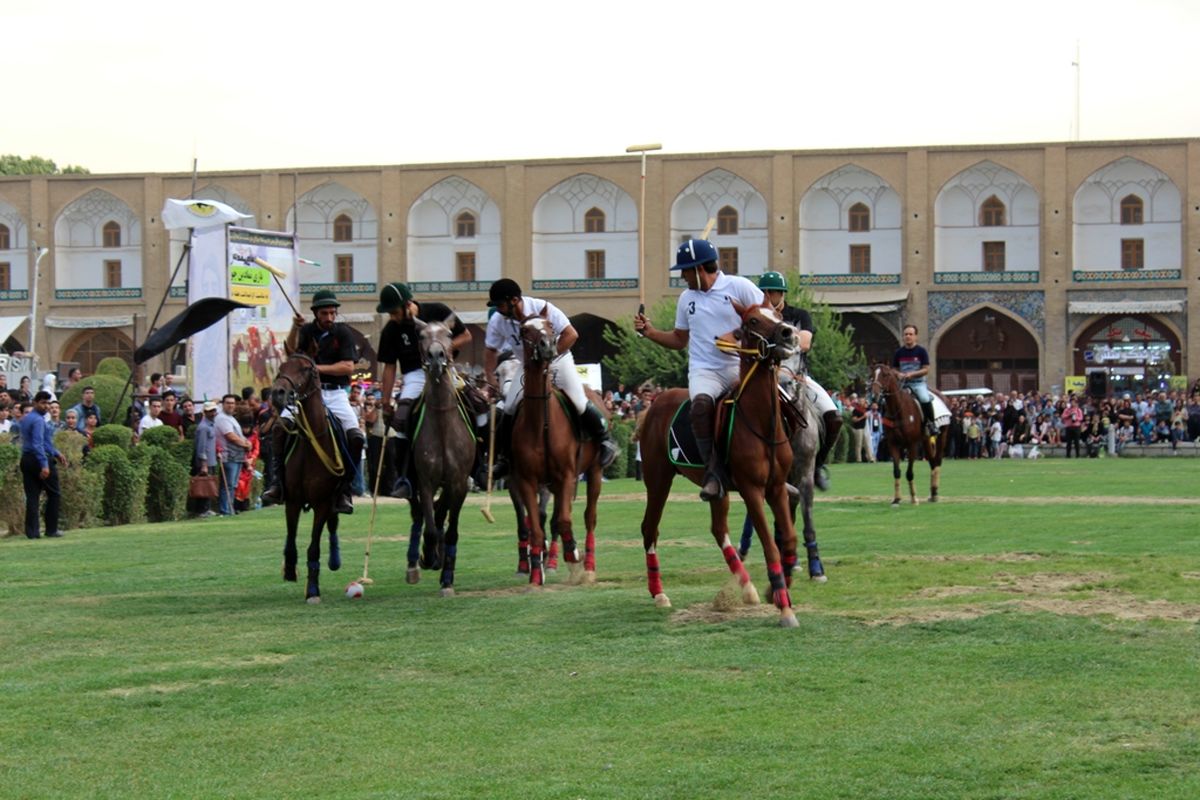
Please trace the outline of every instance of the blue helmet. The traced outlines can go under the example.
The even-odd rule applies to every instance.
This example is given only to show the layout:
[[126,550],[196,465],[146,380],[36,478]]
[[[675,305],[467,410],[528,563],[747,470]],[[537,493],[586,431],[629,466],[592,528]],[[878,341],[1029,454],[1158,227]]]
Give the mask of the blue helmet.
[[720,259],[717,250],[707,239],[688,239],[677,248],[675,265],[669,271],[690,269],[706,263],[716,262]]

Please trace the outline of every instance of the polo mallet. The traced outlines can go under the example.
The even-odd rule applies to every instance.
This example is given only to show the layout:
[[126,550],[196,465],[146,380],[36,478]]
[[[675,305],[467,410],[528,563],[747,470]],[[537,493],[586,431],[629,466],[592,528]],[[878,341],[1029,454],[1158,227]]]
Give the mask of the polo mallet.
[[710,218],[703,232],[699,238],[707,240],[712,230],[716,226],[717,219],[714,217]]
[[358,582],[365,585],[370,585],[375,582],[368,577],[370,550],[375,522],[377,509],[379,485],[382,478],[384,458],[387,448],[386,429],[380,449],[380,452],[372,495],[372,507],[368,530],[368,536],[364,558],[364,567],[362,575]]
[[255,265],[264,268],[273,276],[281,291],[285,299],[295,314],[300,315],[299,311],[289,296],[286,289],[282,283],[281,278],[286,276],[285,272],[259,257],[243,256],[239,254],[235,254],[231,257],[236,261],[249,265]]
[[492,497],[493,483],[492,471],[494,460],[494,452],[496,436],[496,427],[495,404],[493,401],[489,406],[489,442],[487,466],[488,473],[485,504],[480,512],[489,523],[495,524],[495,519],[490,509]]

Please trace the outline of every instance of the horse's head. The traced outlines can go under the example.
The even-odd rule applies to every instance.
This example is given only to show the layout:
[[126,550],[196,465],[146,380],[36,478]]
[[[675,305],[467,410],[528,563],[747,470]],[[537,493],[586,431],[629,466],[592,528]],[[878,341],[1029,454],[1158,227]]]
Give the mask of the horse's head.
[[799,334],[795,327],[784,321],[778,312],[769,305],[756,305],[745,307],[732,300],[733,309],[742,318],[742,326],[737,335],[743,347],[752,350],[757,350],[757,359],[778,363],[787,359],[794,355],[800,347]]
[[419,319],[414,320],[419,335],[418,348],[422,364],[432,380],[438,380],[445,373],[447,366],[453,362],[453,352],[451,328],[456,317],[452,314],[441,322],[425,322]]
[[552,326],[544,314],[526,317],[521,324],[521,339],[523,347],[525,363],[550,362],[557,356],[556,337]]
[[869,402],[877,402],[882,404],[884,397],[888,394],[893,394],[899,391],[899,380],[893,368],[883,363],[877,363],[870,368],[870,380],[867,387],[867,394]]
[[319,390],[320,382],[315,362],[308,354],[297,352],[288,357],[280,367],[271,387],[270,396],[271,403],[277,413],[281,413],[284,409],[300,403]]

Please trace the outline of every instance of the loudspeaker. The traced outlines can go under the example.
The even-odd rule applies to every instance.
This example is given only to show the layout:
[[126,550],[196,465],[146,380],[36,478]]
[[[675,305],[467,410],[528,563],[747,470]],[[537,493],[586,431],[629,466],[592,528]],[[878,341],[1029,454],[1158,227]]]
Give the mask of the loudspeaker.
[[1092,396],[1098,398],[1102,398],[1107,396],[1109,392],[1107,372],[1101,371],[1088,372],[1088,393]]

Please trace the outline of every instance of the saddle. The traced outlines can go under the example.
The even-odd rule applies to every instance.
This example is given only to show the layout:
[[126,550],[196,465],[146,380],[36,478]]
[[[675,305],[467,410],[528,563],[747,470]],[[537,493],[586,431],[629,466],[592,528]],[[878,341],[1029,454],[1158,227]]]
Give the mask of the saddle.
[[[691,399],[680,405],[672,419],[668,433],[667,449],[669,462],[676,466],[702,469],[707,467],[700,455],[690,420]],[[723,460],[727,459],[728,449],[731,438],[736,411],[731,392],[726,392],[716,399],[716,412],[714,444]],[[786,437],[790,440],[796,430],[808,424],[781,390],[780,400]]]
[[[551,389],[552,397],[556,399],[566,414],[571,426],[573,434],[577,440],[581,442],[586,439],[581,425],[580,414],[576,410],[574,406],[562,391],[558,389]],[[513,413],[514,419],[522,405],[524,405],[530,399],[522,396]]]
[[[478,438],[480,431],[475,421],[477,416],[474,410],[474,404],[466,391],[460,390],[455,393],[459,414],[462,418],[474,437]],[[409,417],[409,430],[406,432],[410,441],[415,441],[424,421],[426,406],[425,396],[421,395],[416,401]],[[486,416],[487,408],[485,399],[484,413]]]

